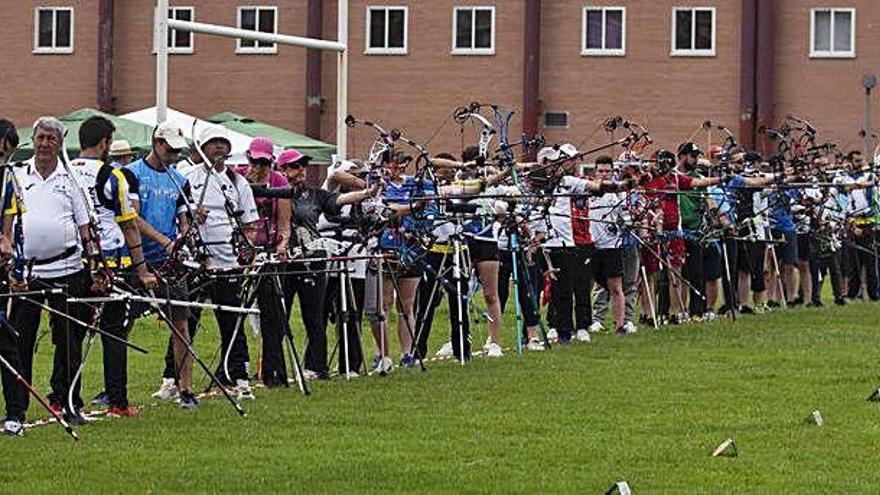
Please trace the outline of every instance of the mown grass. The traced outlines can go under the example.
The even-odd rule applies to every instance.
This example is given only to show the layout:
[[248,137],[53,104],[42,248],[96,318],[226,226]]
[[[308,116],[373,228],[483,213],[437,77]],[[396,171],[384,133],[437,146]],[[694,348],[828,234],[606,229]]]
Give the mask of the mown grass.
[[[140,321],[133,338],[152,349],[149,356],[131,355],[131,399],[146,406],[140,418],[97,422],[79,429],[83,441],[74,444],[56,427],[41,427],[18,439],[0,438],[4,468],[0,470],[0,489],[3,493],[80,492],[299,492],[316,493],[405,492],[602,493],[616,480],[627,480],[635,492],[700,493],[877,493],[880,477],[875,465],[880,455],[880,405],[864,399],[879,384],[877,304],[857,303],[843,308],[801,309],[702,325],[689,325],[626,337],[598,336],[594,342],[495,360],[477,359],[464,367],[452,362],[428,363],[428,371],[398,370],[388,376],[314,383],[310,398],[291,390],[257,390],[258,400],[244,403],[249,417],[241,420],[221,398],[206,400],[197,412],[188,413],[148,398],[158,383],[166,331],[152,321]],[[100,389],[100,357],[96,352],[87,368],[86,397]],[[728,436],[734,438],[741,454],[734,458],[711,458],[708,453]],[[50,348],[46,339],[39,351],[37,386],[47,388]],[[202,331],[199,348],[210,357],[216,331]],[[817,408],[826,421],[822,428],[803,420]],[[435,334],[448,327],[442,310],[435,321]],[[512,344],[512,325],[508,318],[506,334]],[[43,413],[32,406],[34,417]]]

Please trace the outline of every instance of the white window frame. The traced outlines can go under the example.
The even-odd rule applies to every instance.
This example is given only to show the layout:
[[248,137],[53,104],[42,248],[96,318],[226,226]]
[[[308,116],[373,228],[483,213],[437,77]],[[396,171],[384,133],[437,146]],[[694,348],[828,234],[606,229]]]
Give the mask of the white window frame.
[[[671,50],[670,55],[674,57],[712,57],[716,56],[717,39],[717,13],[715,7],[707,6],[677,6],[672,8],[671,15],[671,23],[672,27],[671,34]],[[711,49],[676,49],[676,36],[677,32],[676,19],[676,13],[680,11],[692,11],[691,41],[695,44],[696,38],[696,17],[695,13],[698,11],[710,11],[712,15],[712,22],[711,45]]]
[[[620,57],[625,56],[626,50],[626,7],[609,5],[610,6],[584,6],[582,14],[582,31],[581,56],[609,56]],[[596,49],[589,49],[586,47],[587,41],[587,17],[588,11],[593,11],[598,10],[602,12],[602,31],[601,35],[603,47],[605,43],[606,25],[606,13],[610,10],[618,10],[622,12],[621,39],[621,49],[610,49],[606,48]]]
[[[242,26],[242,12],[245,10],[256,10],[255,26],[255,30],[259,32],[260,18],[260,10],[270,10],[274,12],[273,18],[274,22],[272,34],[278,34],[278,7],[273,5],[245,5],[237,7],[237,17],[236,26],[240,29],[244,29]],[[271,47],[262,47],[258,46],[250,47],[245,47],[241,46],[241,38],[236,39],[236,54],[276,54],[278,50],[278,44],[274,43]]]
[[[408,6],[396,5],[367,5],[365,19],[365,45],[364,54],[375,55],[406,55],[408,52]],[[389,10],[403,10],[403,47],[388,47],[389,31]],[[383,47],[370,47],[371,22],[374,9],[381,10],[385,18],[385,25]]]
[[[451,54],[456,55],[494,55],[496,43],[496,10],[495,6],[487,5],[465,5],[463,6],[454,6],[452,17],[452,40],[451,38],[452,47]],[[478,10],[488,10],[491,14],[491,39],[489,48],[460,48],[456,47],[457,33],[457,27],[458,11],[469,10],[473,12],[472,16],[471,37],[472,42],[476,42],[476,17],[475,12]]]
[[[810,58],[856,58],[856,49],[855,45],[856,37],[856,8],[821,7],[819,8],[812,8],[810,12],[810,23],[809,54]],[[837,12],[842,13],[846,12],[851,14],[850,45],[850,50],[846,51],[834,50],[834,19]],[[815,50],[815,39],[816,33],[815,28],[816,12],[831,12],[830,41],[830,50]]]
[[[193,32],[189,31],[185,33],[189,34],[190,43],[190,47],[177,47],[172,44],[168,44],[168,54],[194,54],[194,47],[195,37]],[[182,11],[186,10],[190,11],[190,19],[192,22],[196,22],[195,11],[195,6],[169,6],[169,10],[172,11],[168,19],[176,19],[175,15],[178,10]],[[169,28],[169,31],[172,35],[172,40],[176,40],[174,36],[176,33],[173,28]]]
[[[75,38],[75,9],[71,6],[37,6],[34,10],[34,31],[33,54],[71,54],[74,52]],[[39,15],[41,11],[53,11],[53,46],[51,47],[39,47]],[[57,11],[68,11],[70,14],[70,47],[54,47],[57,42],[56,15]]]

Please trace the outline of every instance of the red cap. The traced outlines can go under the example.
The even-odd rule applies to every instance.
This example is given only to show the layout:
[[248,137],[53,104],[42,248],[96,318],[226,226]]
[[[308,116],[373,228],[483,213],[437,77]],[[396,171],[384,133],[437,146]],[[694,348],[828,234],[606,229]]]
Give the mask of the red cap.
[[294,163],[303,159],[311,159],[311,157],[302,153],[298,150],[294,149],[289,149],[282,152],[277,159],[276,163],[278,167],[283,167],[288,164]]
[[248,151],[248,157],[252,160],[259,160],[261,159],[274,160],[274,146],[272,140],[266,137],[255,137],[250,143]]

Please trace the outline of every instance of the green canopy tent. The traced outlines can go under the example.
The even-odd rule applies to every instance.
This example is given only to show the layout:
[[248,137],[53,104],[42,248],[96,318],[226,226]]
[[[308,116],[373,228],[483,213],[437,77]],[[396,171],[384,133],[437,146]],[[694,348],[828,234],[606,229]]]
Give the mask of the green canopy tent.
[[[80,126],[85,120],[93,116],[102,116],[111,121],[115,127],[114,139],[124,139],[129,142],[132,150],[139,155],[145,154],[151,149],[152,128],[146,125],[115,116],[90,108],[83,108],[59,118],[68,130],[65,145],[70,157],[75,158],[80,152],[78,135]],[[20,147],[13,158],[15,160],[24,160],[30,158],[34,152],[31,138],[33,131],[33,127],[19,128]]]
[[335,145],[328,144],[288,130],[252,119],[232,112],[224,112],[208,118],[208,121],[221,125],[231,130],[253,137],[261,136],[270,138],[277,147],[285,149],[294,148],[312,157],[315,164],[329,165],[332,161],[332,156],[336,151]]

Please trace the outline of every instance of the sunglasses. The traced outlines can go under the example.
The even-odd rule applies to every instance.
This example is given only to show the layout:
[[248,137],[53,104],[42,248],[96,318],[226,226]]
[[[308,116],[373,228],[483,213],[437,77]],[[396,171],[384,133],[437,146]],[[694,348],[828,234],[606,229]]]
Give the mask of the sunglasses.
[[259,159],[257,160],[251,160],[252,163],[257,166],[264,166],[268,167],[272,165],[272,161],[268,159]]
[[280,168],[283,170],[292,169],[294,170],[303,168],[304,164],[300,161],[296,161],[298,162],[294,162],[281,165]]

